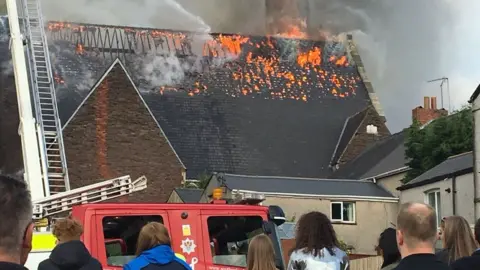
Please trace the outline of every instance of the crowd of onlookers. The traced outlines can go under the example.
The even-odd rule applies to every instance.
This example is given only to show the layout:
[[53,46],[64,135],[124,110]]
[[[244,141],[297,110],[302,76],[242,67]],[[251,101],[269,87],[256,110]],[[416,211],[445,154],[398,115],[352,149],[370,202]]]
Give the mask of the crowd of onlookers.
[[[388,228],[380,234],[378,241],[378,250],[383,259],[381,270],[404,270],[429,269],[442,270],[446,269],[461,270],[480,269],[480,219],[476,224],[473,233],[467,221],[461,216],[451,216],[442,219],[440,231],[437,231],[435,210],[427,205],[419,203],[407,203],[401,205],[397,218],[397,228]],[[32,248],[32,241],[34,226],[32,219],[32,203],[26,183],[0,175],[0,270],[7,269],[25,270],[24,265]],[[327,216],[320,212],[310,212],[302,216],[297,224],[294,248],[290,252],[287,270],[350,270],[350,262],[347,253],[341,249],[333,225]],[[84,230],[79,222],[69,217],[56,222],[52,232],[58,242],[48,259],[39,264],[38,270],[98,270],[103,268],[97,259],[92,257],[80,238]],[[173,252],[168,229],[160,223],[150,222],[141,229],[137,242],[136,257],[124,266],[124,270],[192,270],[183,257]],[[276,264],[274,246],[268,235],[260,234],[250,240],[247,257],[247,270],[276,270],[280,267]],[[436,240],[442,241],[443,249],[435,251]]]

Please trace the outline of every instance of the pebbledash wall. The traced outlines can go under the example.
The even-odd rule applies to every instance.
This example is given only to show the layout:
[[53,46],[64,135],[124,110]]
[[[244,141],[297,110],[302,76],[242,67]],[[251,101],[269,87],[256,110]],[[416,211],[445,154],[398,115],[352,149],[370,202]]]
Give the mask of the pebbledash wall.
[[[355,247],[354,253],[376,255],[375,247],[378,243],[378,237],[382,231],[396,223],[396,217],[398,209],[398,202],[394,201],[389,202],[382,201],[355,200],[355,223],[351,224],[343,223],[334,223],[334,228],[340,240]],[[282,197],[266,196],[263,205],[278,205],[282,208],[289,218],[295,216],[297,221],[302,214],[312,211],[319,211],[328,215],[331,213],[331,200],[327,199],[309,198],[288,198]]]
[[78,110],[66,124],[63,131],[71,187],[76,188],[95,183],[99,181],[129,174],[134,179],[144,175],[148,178],[147,190],[131,195],[128,200],[135,202],[165,202],[174,188],[180,186],[184,179],[185,168],[166,138],[125,71],[120,61],[115,61],[111,68],[95,87]]

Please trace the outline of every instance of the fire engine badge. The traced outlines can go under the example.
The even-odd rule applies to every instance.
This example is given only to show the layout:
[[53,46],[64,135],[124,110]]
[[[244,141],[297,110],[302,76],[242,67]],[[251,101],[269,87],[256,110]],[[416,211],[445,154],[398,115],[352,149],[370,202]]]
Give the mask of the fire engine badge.
[[188,254],[188,255],[194,252],[195,252],[196,244],[195,246],[194,240],[192,240],[188,238],[184,239],[186,240],[182,240],[181,248],[183,252],[184,253]]

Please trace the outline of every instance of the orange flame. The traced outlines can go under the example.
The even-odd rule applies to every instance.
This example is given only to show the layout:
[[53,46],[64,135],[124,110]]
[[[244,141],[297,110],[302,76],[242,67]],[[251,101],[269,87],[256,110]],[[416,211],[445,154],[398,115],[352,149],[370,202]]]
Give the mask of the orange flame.
[[58,74],[54,74],[54,79],[57,84],[64,84],[65,82]]
[[84,52],[84,48],[82,44],[78,43],[76,47],[76,50],[75,50],[77,54],[83,54]]

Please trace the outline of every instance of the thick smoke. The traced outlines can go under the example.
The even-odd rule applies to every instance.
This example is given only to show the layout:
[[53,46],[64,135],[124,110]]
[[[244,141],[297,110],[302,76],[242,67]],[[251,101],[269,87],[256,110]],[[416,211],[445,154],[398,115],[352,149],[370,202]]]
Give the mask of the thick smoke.
[[[307,19],[310,32],[320,28],[329,33],[353,32],[370,78],[386,113],[388,122],[392,130],[398,130],[410,124],[411,109],[422,104],[422,96],[431,95],[440,96],[440,84],[427,84],[425,81],[445,76],[450,78],[450,86],[451,106],[448,101],[446,90],[444,108],[458,108],[464,103],[475,86],[480,73],[477,69],[469,68],[475,64],[471,59],[479,45],[479,35],[474,36],[477,31],[473,28],[477,16],[474,12],[480,8],[480,1],[472,0],[401,0],[299,0],[299,13]],[[126,25],[196,31],[262,34],[266,32],[265,26],[266,0],[176,0],[102,0],[66,0],[62,1],[42,0],[44,14],[51,20],[66,20],[93,23]]]

